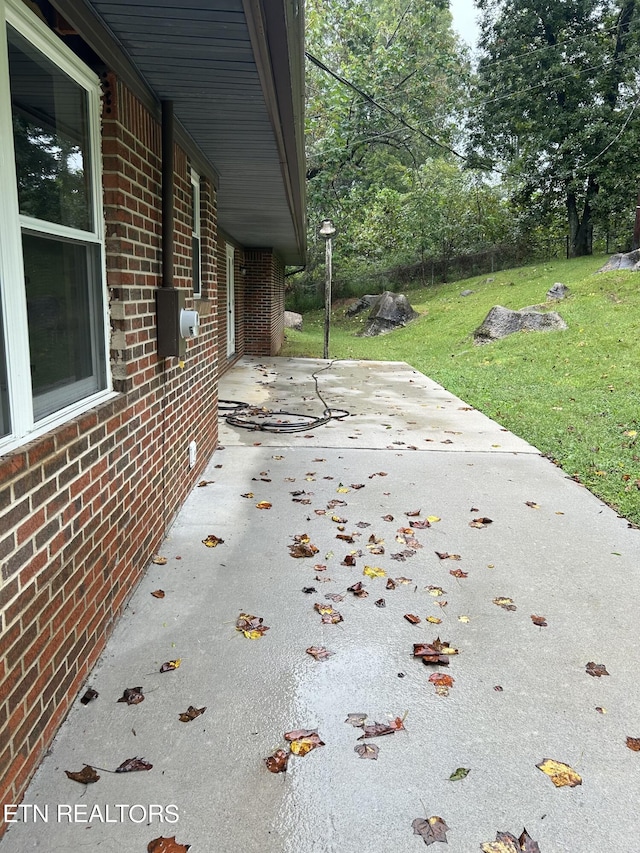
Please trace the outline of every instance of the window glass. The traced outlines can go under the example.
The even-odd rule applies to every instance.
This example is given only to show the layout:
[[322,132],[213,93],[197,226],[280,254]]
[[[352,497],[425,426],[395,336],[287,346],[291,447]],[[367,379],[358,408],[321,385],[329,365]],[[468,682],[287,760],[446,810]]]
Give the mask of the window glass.
[[95,353],[100,352],[102,329],[99,292],[98,246],[59,240],[41,235],[23,234],[23,245],[31,372],[35,418],[40,419],[105,387],[104,362],[96,363]]
[[88,147],[87,92],[9,26],[8,41],[14,141],[20,214],[84,230],[93,230]]

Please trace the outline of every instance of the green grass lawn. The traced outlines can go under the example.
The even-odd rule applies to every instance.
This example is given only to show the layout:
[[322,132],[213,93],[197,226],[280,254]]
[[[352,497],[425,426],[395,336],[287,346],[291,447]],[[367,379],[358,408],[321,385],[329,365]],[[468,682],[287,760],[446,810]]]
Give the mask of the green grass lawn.
[[[595,274],[604,257],[548,262],[447,284],[404,290],[420,317],[405,328],[378,338],[358,338],[367,313],[350,319],[344,316],[345,305],[333,305],[330,345],[330,357],[405,361],[529,442],[636,525],[640,525],[640,300],[640,273],[619,272]],[[484,346],[475,346],[471,334],[495,304],[514,309],[544,303],[546,292],[557,280],[567,285],[572,293],[556,307],[570,327],[564,332],[518,333]],[[282,355],[313,357],[322,356],[324,314],[319,310],[305,315],[303,332],[288,331]],[[473,289],[473,295],[460,297],[462,289]]]

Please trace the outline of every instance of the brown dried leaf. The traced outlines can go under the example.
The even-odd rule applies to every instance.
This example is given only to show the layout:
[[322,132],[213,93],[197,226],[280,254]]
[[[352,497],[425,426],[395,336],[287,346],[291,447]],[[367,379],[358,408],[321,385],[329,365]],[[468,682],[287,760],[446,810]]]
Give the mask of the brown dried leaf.
[[317,591],[315,587],[303,587],[301,591],[306,594],[310,594],[318,592]]
[[540,853],[540,849],[537,843],[531,839],[526,830],[525,828],[518,839],[509,833],[497,832],[495,842],[488,842],[481,844],[482,853]]
[[89,765],[84,765],[83,770],[74,772],[65,770],[65,773],[69,779],[84,784],[89,784],[97,782],[101,777],[96,772],[94,768]]
[[547,627],[548,625],[547,620],[546,622],[546,617],[537,615],[531,615],[531,619],[534,625],[541,627]]
[[362,582],[360,581],[347,588],[347,592],[348,591],[353,593],[355,597],[363,598],[368,597],[368,593],[365,588]]
[[586,672],[590,675],[594,677],[608,676],[610,675],[606,669],[606,666],[603,664],[597,664],[593,661],[589,661],[586,666]]
[[290,551],[290,556],[297,558],[313,557],[318,552],[318,548],[310,542],[300,542],[288,546]]
[[511,611],[515,611],[517,608],[512,599],[508,597],[497,597],[493,599],[493,603],[501,607],[506,610]]
[[151,562],[157,565],[165,565],[167,562],[167,557],[161,556],[157,554],[153,554],[151,558]]
[[468,577],[468,572],[465,572],[460,569],[457,569],[453,570],[449,570],[449,573],[453,576],[457,578],[464,578]]
[[151,592],[151,595],[156,598],[161,599],[165,597],[165,593],[163,589],[158,589],[156,590]]
[[448,696],[450,687],[452,687],[455,680],[452,676],[442,673],[434,673],[428,678],[429,682],[433,683],[437,694],[444,696]]
[[96,699],[100,695],[97,691],[92,688],[88,688],[83,695],[80,700],[83,705],[87,705],[90,702]]
[[406,614],[405,613],[404,618],[412,624],[419,624],[421,621],[420,617],[417,616],[413,614]]
[[562,787],[564,786],[575,787],[582,784],[582,779],[569,765],[550,759],[545,759],[535,766],[551,778],[551,780],[556,787]]
[[360,758],[365,759],[377,760],[379,751],[379,747],[374,744],[359,744],[354,747],[354,751],[358,754]]
[[415,521],[410,521],[410,527],[416,529],[426,529],[431,527],[431,523],[426,519]]
[[181,659],[175,659],[163,663],[160,669],[160,673],[165,673],[177,669],[181,664]]
[[256,508],[262,510],[267,510],[272,508],[272,504],[268,501],[264,500],[256,504]]
[[291,743],[290,749],[293,754],[303,756],[314,749],[326,744],[321,740],[317,731],[311,730],[305,730],[301,729],[285,733],[284,738]]
[[145,761],[141,758],[134,757],[125,761],[115,769],[115,773],[121,773],[139,771],[146,771],[152,769],[153,765]]
[[325,599],[330,600],[336,603],[340,602],[344,600],[344,595],[336,593],[325,593]]
[[388,590],[392,590],[396,589],[397,584],[396,583],[392,578],[388,578],[386,584],[386,589]]
[[324,647],[317,647],[313,646],[306,649],[306,653],[310,655],[320,662],[335,654]]
[[247,639],[260,639],[270,627],[262,624],[264,618],[245,613],[240,613],[236,623],[236,630],[242,633]]
[[492,523],[493,523],[492,519],[485,517],[474,518],[470,523],[469,521],[469,526],[475,528],[483,528],[487,526]]
[[541,507],[535,502],[533,501],[526,501],[525,504],[531,508],[538,509]]
[[377,472],[370,475],[369,474],[369,479],[372,479],[377,476],[383,477],[387,476],[387,473],[385,472]]
[[386,607],[386,602],[384,598],[380,598],[374,602],[375,606],[382,608]]
[[187,853],[191,845],[178,843],[175,836],[168,838],[160,837],[153,840],[147,845],[147,853]]
[[629,749],[633,751],[640,752],[640,738],[636,738],[628,736],[626,739],[626,744]]
[[212,480],[202,480],[196,485],[200,488],[208,486],[209,484],[213,484],[215,482]]
[[375,723],[363,726],[363,732],[364,732],[358,740],[361,740],[376,737],[387,735],[395,733],[396,728],[386,723]]
[[461,556],[457,554],[450,554],[447,552],[441,552],[435,551],[435,552],[439,559],[443,560],[448,559],[454,560],[458,561],[461,560]]
[[347,566],[352,566],[352,567],[356,565],[356,559],[354,555],[349,554],[345,556],[345,557],[341,564]]
[[273,755],[268,757],[264,760],[268,770],[273,773],[286,772],[289,758],[289,754],[283,749],[278,749]]
[[405,514],[408,517],[417,517],[421,514],[421,509],[417,509],[419,510],[409,511],[405,511],[404,515]]
[[387,522],[393,522],[394,520],[394,516],[390,514],[386,514],[386,515],[382,517],[382,521],[383,520]]
[[206,706],[199,709],[193,706],[189,706],[186,712],[181,713],[179,716],[179,721],[187,723],[201,715],[206,711]]
[[354,535],[350,534],[336,534],[336,538],[342,541],[344,541],[348,543],[353,543],[355,542]]
[[142,692],[142,687],[126,688],[122,696],[116,701],[121,702],[125,702],[129,705],[141,703],[145,698]]
[[349,724],[356,728],[360,727],[364,727],[364,723],[368,715],[364,713],[349,713],[345,721],[345,723]]
[[417,818],[411,823],[415,834],[421,836],[427,846],[437,842],[442,842],[447,843],[446,832],[450,829],[443,820],[437,816],[432,816],[427,819],[421,818]]

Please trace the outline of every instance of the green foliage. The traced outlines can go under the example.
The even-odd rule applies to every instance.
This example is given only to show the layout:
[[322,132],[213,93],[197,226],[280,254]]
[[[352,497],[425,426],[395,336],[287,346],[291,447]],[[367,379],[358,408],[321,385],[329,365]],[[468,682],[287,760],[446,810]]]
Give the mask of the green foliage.
[[[376,338],[356,337],[364,322],[362,314],[350,319],[344,316],[344,305],[333,308],[330,357],[406,361],[525,439],[634,523],[640,524],[640,401],[636,381],[640,352],[640,291],[637,274],[626,272],[594,274],[604,259],[594,257],[525,267],[445,285],[405,291],[420,318],[399,331]],[[471,335],[495,303],[516,309],[543,301],[545,292],[558,280],[570,287],[572,295],[557,308],[570,326],[565,332],[515,334],[486,346],[474,346]],[[322,353],[322,312],[305,315],[303,332],[288,331],[283,355],[317,357]],[[459,297],[462,288],[475,291],[470,297]]]
[[640,8],[635,0],[572,0],[554,3],[543,0],[477,0],[482,13],[481,58],[479,63],[476,90],[472,99],[479,107],[472,111],[472,146],[479,156],[491,159],[516,180],[514,196],[529,222],[534,214],[539,224],[548,223],[561,215],[568,226],[572,255],[591,253],[594,223],[605,229],[629,227],[640,172],[639,119],[636,115],[640,37]]

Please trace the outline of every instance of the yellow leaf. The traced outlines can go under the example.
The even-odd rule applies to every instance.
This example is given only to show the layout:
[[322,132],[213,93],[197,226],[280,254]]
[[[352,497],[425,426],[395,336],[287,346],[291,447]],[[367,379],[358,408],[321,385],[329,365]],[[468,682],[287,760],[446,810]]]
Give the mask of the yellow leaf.
[[628,430],[624,432],[623,435],[631,437],[635,437],[637,435],[637,431],[635,430]]
[[350,491],[350,489],[346,487],[339,487],[337,490],[338,493],[349,493]]
[[426,616],[426,621],[431,623],[434,624],[439,624],[443,621],[440,618],[432,616]]
[[386,572],[382,569],[377,567],[365,566],[363,570],[363,574],[372,578],[378,577],[382,577],[386,576]]
[[556,787],[561,787],[565,786],[574,787],[582,784],[582,779],[569,765],[550,759],[546,759],[535,766],[551,778],[551,780]]
[[427,519],[430,523],[435,523],[441,521],[441,518],[436,516],[431,515],[433,516],[428,516]]
[[434,586],[429,586],[431,587],[427,587],[427,589],[430,595],[436,597],[442,596],[444,594],[444,590],[440,587]]
[[465,615],[462,615],[458,617],[458,621],[459,621],[463,623],[469,623],[471,618]]
[[249,499],[251,499],[254,497],[254,493],[252,492],[249,492],[242,494],[241,497]]
[[246,630],[242,632],[245,637],[252,640],[261,638],[263,636],[263,632],[256,630]]

